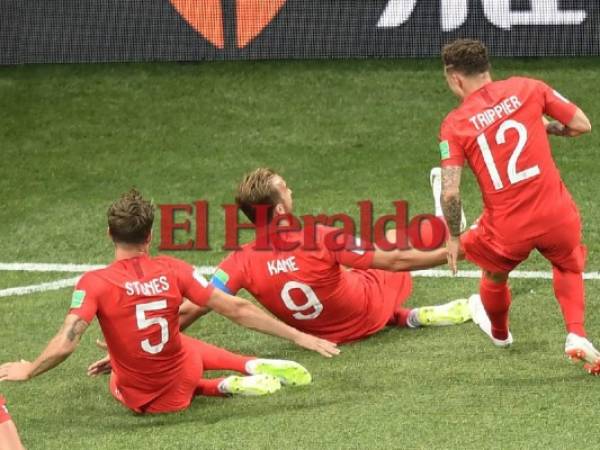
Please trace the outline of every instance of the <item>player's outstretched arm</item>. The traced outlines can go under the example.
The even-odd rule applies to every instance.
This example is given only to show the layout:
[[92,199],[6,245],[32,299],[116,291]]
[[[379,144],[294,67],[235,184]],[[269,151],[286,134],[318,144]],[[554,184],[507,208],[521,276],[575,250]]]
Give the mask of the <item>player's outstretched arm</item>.
[[447,262],[447,252],[446,247],[430,251],[422,251],[414,249],[386,251],[378,249],[375,250],[371,267],[376,269],[380,269],[395,272],[416,270],[432,268],[443,264]]
[[293,342],[298,345],[307,349],[315,351],[326,357],[331,357],[339,354],[339,350],[335,344],[326,340],[307,334],[285,324],[279,320],[269,315],[259,308],[250,302],[241,298],[229,295],[218,289],[214,289],[206,305],[211,309],[238,324],[245,327],[268,334],[280,337]]
[[23,360],[19,362],[12,362],[6,363],[0,366],[0,381],[26,381],[57,366],[65,360],[74,352],[80,341],[81,337],[87,328],[88,323],[75,314],[67,314],[63,325],[57,334],[48,344],[46,348],[35,361],[31,362]]
[[567,137],[576,137],[591,132],[591,124],[588,118],[580,108],[577,108],[576,112],[572,120],[567,124],[563,124],[557,121],[548,121],[544,119],[547,133],[553,135]]
[[458,166],[448,166],[442,168],[442,193],[441,200],[442,208],[448,229],[450,235],[447,242],[447,258],[450,268],[455,275],[457,271],[457,263],[460,252],[460,241],[459,237],[461,232],[462,205],[460,194],[460,186],[462,167]]
[[180,307],[179,312],[179,322],[180,330],[182,331],[189,327],[193,323],[199,318],[204,315],[210,312],[209,308],[199,306],[186,299]]

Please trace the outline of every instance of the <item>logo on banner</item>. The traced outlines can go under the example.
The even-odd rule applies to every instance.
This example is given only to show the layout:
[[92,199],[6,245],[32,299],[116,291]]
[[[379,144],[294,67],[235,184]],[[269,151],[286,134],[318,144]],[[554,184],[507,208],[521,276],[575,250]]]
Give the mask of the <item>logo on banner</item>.
[[[512,10],[511,5],[511,0],[482,0],[484,14],[488,21],[497,27],[509,31],[514,25],[580,25],[587,17],[586,11],[580,10],[560,10],[559,5],[559,0],[530,0],[530,10]],[[392,28],[400,26],[409,20],[417,4],[417,0],[390,0],[376,25],[380,28]],[[469,0],[441,0],[441,8],[440,17],[441,27],[444,32],[454,31],[462,26],[468,18]]]
[[[224,25],[224,15],[221,0],[169,0],[178,12],[194,29],[215,46],[221,49],[225,48]],[[236,24],[236,44],[238,48],[244,48],[266,28],[279,12],[287,0],[236,0],[235,4]]]

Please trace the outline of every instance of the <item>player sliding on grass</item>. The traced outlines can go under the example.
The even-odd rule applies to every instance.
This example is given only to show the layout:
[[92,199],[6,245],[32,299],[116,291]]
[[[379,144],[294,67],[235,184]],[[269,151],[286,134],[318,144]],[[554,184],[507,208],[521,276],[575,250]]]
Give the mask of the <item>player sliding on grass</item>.
[[0,449],[5,450],[25,450],[22,444],[16,427],[8,411],[4,397],[0,396]]
[[[311,376],[300,364],[290,361],[260,359],[238,355],[180,334],[178,312],[184,297],[198,305],[212,309],[240,325],[290,340],[303,347],[331,356],[339,353],[334,344],[298,331],[273,318],[248,301],[228,295],[210,286],[192,266],[180,260],[167,256],[151,257],[149,251],[154,213],[152,204],[144,200],[137,191],[132,190],[113,204],[108,211],[109,233],[115,245],[115,262],[106,268],[86,273],[79,281],[73,294],[71,307],[62,328],[34,362],[16,362],[0,365],[0,381],[15,381],[28,380],[60,364],[74,351],[90,322],[97,316],[104,335],[111,359],[112,372],[110,390],[114,397],[132,410],[139,413],[157,413],[177,411],[188,407],[195,395],[222,396],[229,394],[259,395],[274,392],[283,384],[308,384]],[[202,379],[203,370],[233,370],[250,376]],[[91,375],[100,369],[91,367]]]
[[[445,248],[427,252],[412,249],[388,251],[329,250],[325,243],[329,234],[340,235],[340,229],[324,226],[316,226],[316,250],[304,249],[304,231],[279,232],[278,237],[287,241],[301,243],[296,249],[289,251],[253,249],[254,242],[242,246],[241,250],[231,253],[219,266],[211,282],[222,291],[233,294],[243,288],[250,292],[263,306],[280,319],[296,328],[337,343],[342,343],[365,338],[389,325],[414,328],[422,326],[459,324],[472,318],[466,298],[443,305],[410,309],[402,306],[410,295],[412,286],[410,270],[428,268],[443,264],[447,257]],[[270,221],[274,217],[292,212],[292,193],[281,176],[269,169],[256,169],[245,177],[239,186],[236,202],[251,221],[256,222],[255,209],[256,205],[267,205]],[[203,309],[187,301],[181,308],[181,322],[183,329],[204,313]],[[353,236],[344,236],[344,248],[355,241]],[[344,266],[353,268],[348,271]]]
[[[456,260],[462,248],[467,258],[484,269],[479,290],[483,306],[473,318],[498,347],[509,346],[513,340],[509,327],[508,316],[511,298],[507,280],[510,272],[536,249],[552,263],[554,292],[561,308],[568,333],[565,346],[565,353],[573,359],[586,361],[586,368],[593,373],[600,372],[600,354],[586,338],[584,326],[584,284],[582,276],[586,251],[581,241],[581,223],[578,209],[561,179],[552,157],[547,133],[571,138],[591,131],[590,122],[581,110],[543,82],[519,77],[493,82],[486,48],[479,41],[459,40],[444,47],[442,56],[449,88],[462,100],[462,104],[448,115],[441,125],[440,144],[442,164],[442,206],[451,237],[447,244],[449,265],[456,272]],[[465,234],[460,237],[461,202],[459,190],[462,167],[466,159],[476,176],[483,195],[484,211],[478,222]],[[547,115],[557,120],[549,123],[543,115]]]

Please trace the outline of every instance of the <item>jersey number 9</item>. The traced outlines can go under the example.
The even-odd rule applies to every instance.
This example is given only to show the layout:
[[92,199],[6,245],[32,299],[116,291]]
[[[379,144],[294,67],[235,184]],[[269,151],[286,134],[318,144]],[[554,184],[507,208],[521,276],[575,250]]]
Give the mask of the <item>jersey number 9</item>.
[[[281,293],[281,297],[286,307],[290,310],[296,312],[291,316],[298,320],[309,320],[317,318],[323,310],[323,305],[312,288],[306,284],[294,281],[288,281],[283,287]],[[302,291],[302,292],[306,298],[306,303],[299,305],[295,303],[291,296],[291,291],[296,289]],[[305,314],[303,312],[307,311],[312,309],[312,312]]]

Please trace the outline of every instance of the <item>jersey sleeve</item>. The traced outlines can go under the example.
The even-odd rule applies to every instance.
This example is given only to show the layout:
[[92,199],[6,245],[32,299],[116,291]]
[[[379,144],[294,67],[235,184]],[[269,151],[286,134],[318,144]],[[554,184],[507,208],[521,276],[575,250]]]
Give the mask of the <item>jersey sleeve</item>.
[[577,110],[577,106],[565,98],[561,94],[544,83],[540,81],[540,89],[542,97],[543,107],[544,114],[545,114],[557,120],[566,126],[573,118]]
[[339,228],[331,227],[323,227],[323,233],[322,238],[326,256],[331,261],[346,266],[359,269],[366,269],[371,266],[374,252],[362,249],[360,239],[347,233],[343,233]]
[[441,167],[454,166],[463,166],[465,161],[464,149],[460,143],[449,118],[447,117],[442,124],[440,128],[439,139],[439,144],[441,163]]
[[179,284],[179,288],[182,296],[188,299],[199,306],[205,306],[209,299],[214,288],[210,285],[202,274],[195,268],[191,265],[181,260],[177,260],[178,264],[177,271],[177,277]]
[[244,287],[247,278],[244,270],[243,255],[241,251],[237,251],[228,255],[219,265],[215,273],[211,279],[211,284],[222,291],[231,295],[235,295],[238,291]]
[[101,294],[102,285],[102,281],[92,274],[88,273],[83,275],[77,283],[72,294],[71,304],[69,314],[74,314],[89,323],[93,320],[97,312],[98,306],[98,300]]
[[1,395],[0,398],[0,424],[7,422],[11,420],[12,420],[10,415],[6,406],[5,400]]

